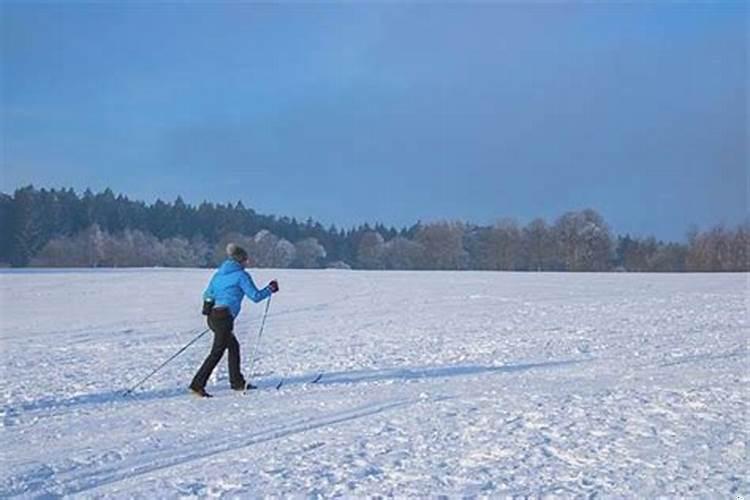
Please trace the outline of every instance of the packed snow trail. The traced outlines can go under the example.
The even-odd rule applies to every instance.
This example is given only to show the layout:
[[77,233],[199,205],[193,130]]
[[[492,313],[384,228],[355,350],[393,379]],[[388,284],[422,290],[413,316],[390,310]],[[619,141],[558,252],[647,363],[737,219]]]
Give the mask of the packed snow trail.
[[[229,390],[224,359],[207,389],[217,397],[203,400],[187,395],[187,384],[210,348],[210,334],[197,342],[126,398],[121,393],[205,329],[199,298],[211,270],[134,270],[6,271],[0,274],[3,373],[0,496],[76,495],[154,498],[199,495],[472,495],[641,496],[668,495],[748,497],[748,274],[669,275],[442,272],[253,271],[258,283],[278,276],[284,290],[274,298],[252,380],[261,386],[245,395]],[[263,307],[247,303],[236,325],[246,370]]]

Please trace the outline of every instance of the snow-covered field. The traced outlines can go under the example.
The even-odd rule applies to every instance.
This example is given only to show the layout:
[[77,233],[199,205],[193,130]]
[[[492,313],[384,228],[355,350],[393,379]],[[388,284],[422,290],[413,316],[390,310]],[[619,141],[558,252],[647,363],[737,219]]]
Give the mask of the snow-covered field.
[[[748,496],[748,275],[532,274],[461,272],[252,271],[259,285],[278,277],[283,291],[273,298],[253,379],[262,389],[245,396],[229,390],[225,359],[208,387],[215,399],[195,399],[185,389],[211,345],[208,333],[128,398],[121,392],[165,360],[204,328],[199,299],[210,270],[151,270],[1,272],[2,428],[0,496],[68,495],[134,497],[301,495],[308,496],[484,496],[529,495],[634,497],[664,495],[736,498]],[[236,327],[246,374],[263,307],[246,301]],[[320,372],[324,376],[318,384],[308,383]],[[278,392],[274,387],[283,376],[286,382]]]

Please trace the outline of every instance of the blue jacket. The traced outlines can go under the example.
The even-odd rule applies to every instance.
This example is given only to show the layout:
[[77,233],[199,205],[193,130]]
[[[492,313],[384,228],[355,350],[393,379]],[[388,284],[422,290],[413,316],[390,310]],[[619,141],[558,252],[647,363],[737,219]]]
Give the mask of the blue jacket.
[[240,311],[242,299],[246,296],[257,303],[265,299],[271,295],[271,290],[267,287],[259,290],[250,276],[239,263],[233,259],[226,259],[216,271],[203,294],[204,299],[214,299],[214,307],[228,307],[233,317],[237,317]]

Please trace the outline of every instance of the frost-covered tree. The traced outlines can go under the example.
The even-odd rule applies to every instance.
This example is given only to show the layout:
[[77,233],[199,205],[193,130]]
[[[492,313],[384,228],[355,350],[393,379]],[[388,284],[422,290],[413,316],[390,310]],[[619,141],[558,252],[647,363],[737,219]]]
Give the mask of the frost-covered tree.
[[387,269],[401,270],[418,269],[423,265],[425,260],[424,251],[424,247],[420,244],[401,236],[397,236],[386,243],[384,250],[384,261]]
[[[12,196],[0,194],[0,224],[4,237],[0,243],[0,265],[24,266],[31,262],[36,265],[134,266],[169,265],[214,266],[224,260],[226,242],[234,241],[245,247],[260,266],[282,267],[291,264],[318,268],[339,260],[367,268],[583,270],[608,270],[615,266],[620,270],[639,271],[734,271],[749,270],[750,226],[747,222],[735,228],[720,226],[690,233],[687,245],[660,241],[653,238],[619,238],[614,253],[609,231],[601,216],[592,211],[572,212],[563,216],[550,228],[540,218],[520,230],[513,220],[487,227],[445,223],[426,225],[419,223],[399,231],[382,225],[364,225],[346,230],[332,226],[327,229],[312,219],[300,222],[293,218],[259,215],[239,201],[222,205],[205,202],[195,208],[178,197],[172,203],[159,200],[152,204],[130,200],[107,189],[98,194],[87,189],[80,197],[71,189],[38,189],[28,186],[16,190]],[[291,241],[300,242],[312,237],[318,245],[303,243],[301,255]]]
[[256,266],[266,268],[274,266],[275,251],[279,238],[269,231],[265,229],[260,231],[253,237],[251,246],[247,250],[253,258]]
[[105,233],[103,232],[98,224],[94,224],[83,233],[83,240],[85,245],[84,250],[86,257],[86,259],[91,267],[99,267],[99,266],[105,258],[105,247],[108,242],[106,242]]
[[170,265],[164,243],[151,234],[140,230],[126,230],[118,236],[107,235],[107,244],[106,259],[107,265],[115,267],[143,267],[166,266]]
[[260,231],[253,237],[251,246],[248,250],[256,263],[256,267],[277,268],[285,268],[290,266],[294,260],[296,254],[296,250],[293,244],[287,240],[278,237],[266,229]]
[[287,268],[291,266],[295,259],[296,255],[296,248],[291,242],[285,239],[279,239],[275,245],[273,257],[273,267],[278,268]]
[[612,241],[609,229],[604,220],[598,213],[591,209],[587,209],[580,212],[570,212],[565,214],[557,220],[554,229],[555,239],[566,270],[573,271],[603,271],[609,269],[612,251]]
[[171,267],[199,267],[201,260],[194,248],[186,238],[174,237],[163,241],[164,253],[164,266]]
[[386,266],[384,262],[385,242],[383,236],[378,232],[372,231],[368,231],[362,235],[358,246],[357,259],[358,267],[365,269],[382,269]]
[[295,244],[296,253],[294,263],[295,267],[308,268],[317,268],[321,267],[323,259],[326,257],[326,252],[323,246],[313,237],[303,239]]
[[198,233],[190,239],[190,244],[197,259],[197,267],[205,267],[211,264],[213,250],[201,233]]

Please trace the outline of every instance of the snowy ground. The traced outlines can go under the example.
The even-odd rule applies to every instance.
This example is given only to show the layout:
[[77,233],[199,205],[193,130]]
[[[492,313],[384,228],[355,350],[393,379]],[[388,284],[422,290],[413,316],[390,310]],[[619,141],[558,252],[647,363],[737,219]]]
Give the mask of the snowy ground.
[[[254,379],[262,389],[244,397],[229,390],[225,360],[208,388],[217,397],[203,400],[187,396],[186,387],[210,346],[208,334],[128,398],[121,391],[163,361],[203,329],[199,298],[210,272],[205,269],[1,272],[2,420],[0,496],[64,495],[138,497],[286,495],[323,496],[424,495],[477,496],[529,495],[584,496],[651,496],[659,494],[735,498],[748,496],[748,274],[671,275],[302,271],[253,271],[259,284],[278,276],[283,290],[273,299]],[[237,326],[245,371],[263,307],[246,302]],[[273,388],[282,376],[287,380],[280,391]],[[319,373],[324,375],[318,384],[307,383]]]

